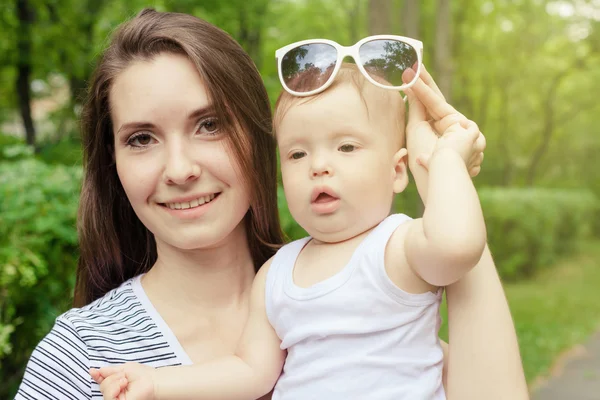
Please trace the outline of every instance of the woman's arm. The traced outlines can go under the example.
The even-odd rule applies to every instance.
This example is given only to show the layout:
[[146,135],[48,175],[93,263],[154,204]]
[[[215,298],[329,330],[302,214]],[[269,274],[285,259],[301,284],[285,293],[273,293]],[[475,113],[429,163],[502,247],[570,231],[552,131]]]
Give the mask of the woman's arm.
[[505,295],[490,252],[487,246],[481,260],[477,266],[457,282],[447,287],[449,330],[449,349],[447,385],[448,399],[472,400],[502,400],[506,399],[517,400],[529,398],[513,322]]
[[[487,246],[478,264],[462,278],[446,288],[449,314],[449,345],[442,343],[444,350],[444,385],[449,400],[501,400],[508,399],[515,400],[528,399],[528,391],[523,371],[515,329],[504,292],[490,252]],[[407,145],[409,156],[409,165],[420,195],[425,203],[428,193],[428,171],[417,163],[417,157],[430,155],[437,139],[428,121],[434,119],[433,126],[442,132],[444,126],[466,119],[445,101],[444,97],[426,69],[422,67],[422,74],[415,86],[407,91],[411,110],[407,127]],[[478,175],[483,156],[474,159],[469,168],[471,176]],[[476,145],[484,152],[485,140],[482,136]]]

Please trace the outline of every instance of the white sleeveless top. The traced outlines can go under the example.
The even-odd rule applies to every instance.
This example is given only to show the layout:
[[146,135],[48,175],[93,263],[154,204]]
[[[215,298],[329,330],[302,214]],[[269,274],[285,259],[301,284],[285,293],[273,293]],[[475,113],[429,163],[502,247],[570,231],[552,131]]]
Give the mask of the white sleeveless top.
[[275,387],[273,400],[348,399],[440,400],[445,398],[442,381],[443,353],[437,336],[440,324],[439,309],[442,290],[436,293],[410,294],[397,287],[388,277],[384,265],[385,247],[392,234],[400,224],[410,220],[406,215],[396,214],[385,219],[357,247],[347,265],[337,274],[308,288],[301,288],[293,283],[293,268],[300,252],[311,238],[306,238],[295,241],[281,248],[274,257],[266,280],[266,309],[268,318],[282,342],[280,347],[288,352],[283,371]]

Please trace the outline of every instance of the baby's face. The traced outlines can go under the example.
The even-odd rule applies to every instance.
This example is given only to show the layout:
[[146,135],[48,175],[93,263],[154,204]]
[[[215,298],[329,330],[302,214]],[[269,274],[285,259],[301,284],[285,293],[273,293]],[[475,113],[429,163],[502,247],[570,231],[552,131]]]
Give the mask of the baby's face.
[[284,189],[290,211],[295,220],[314,238],[326,242],[339,242],[360,234],[375,226],[387,216],[391,208],[394,190],[394,181],[397,177],[394,156],[400,147],[403,126],[397,122],[399,118],[391,113],[402,113],[403,103],[391,104],[381,92],[365,90],[363,99],[354,85],[350,83],[340,83],[317,98],[307,102],[299,101],[286,112],[277,128],[277,138],[280,154]]

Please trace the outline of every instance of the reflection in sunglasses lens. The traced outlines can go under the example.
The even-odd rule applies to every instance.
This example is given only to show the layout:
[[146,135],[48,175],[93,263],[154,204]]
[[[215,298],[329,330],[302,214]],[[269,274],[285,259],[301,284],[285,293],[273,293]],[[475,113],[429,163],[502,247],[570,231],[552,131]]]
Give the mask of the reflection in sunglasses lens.
[[314,90],[324,85],[331,76],[333,72],[337,59],[337,50],[333,46],[326,44],[307,44],[309,45],[300,46],[289,51],[283,56],[281,63],[281,72],[285,83],[288,88],[296,92],[303,93]]
[[360,61],[371,78],[380,83],[387,86],[401,86],[404,84],[402,80],[402,75],[405,70],[410,68],[418,61],[417,52],[415,48],[408,44],[397,40],[372,40],[360,46],[359,53]]

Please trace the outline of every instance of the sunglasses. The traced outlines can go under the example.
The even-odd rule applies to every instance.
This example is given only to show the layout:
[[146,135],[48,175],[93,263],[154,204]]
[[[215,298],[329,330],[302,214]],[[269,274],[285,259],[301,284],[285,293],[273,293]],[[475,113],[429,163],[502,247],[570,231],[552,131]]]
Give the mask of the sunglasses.
[[[347,56],[352,56],[361,72],[372,84],[385,89],[402,90],[413,85],[419,77],[422,61],[423,45],[421,41],[406,37],[389,35],[377,35],[364,38],[352,46],[342,46],[333,41],[325,39],[313,39],[296,42],[276,50],[276,58],[278,62],[278,74],[283,87],[289,93],[296,96],[310,96],[326,90],[333,82],[342,64],[343,59]],[[416,75],[409,84],[402,81],[402,73],[416,65]]]

